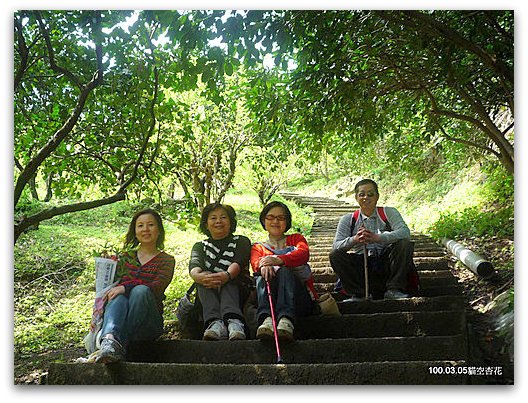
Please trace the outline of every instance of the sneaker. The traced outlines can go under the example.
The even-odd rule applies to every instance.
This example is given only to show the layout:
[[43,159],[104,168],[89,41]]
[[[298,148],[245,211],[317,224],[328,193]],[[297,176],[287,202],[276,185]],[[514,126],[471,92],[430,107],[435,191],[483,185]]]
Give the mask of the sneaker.
[[[344,300],[341,302],[358,302],[365,301],[365,299],[364,297],[360,297],[356,295],[351,295],[351,297]],[[369,293],[368,299],[370,300],[372,299],[372,295],[370,294]]]
[[228,331],[223,321],[224,320],[216,320],[211,322],[205,331],[203,336],[203,340],[214,340],[212,341],[221,340],[226,340],[228,337]]
[[104,363],[104,364],[116,362],[121,361],[125,359],[125,350],[119,341],[114,339],[105,337],[101,341],[101,346],[99,354],[95,361],[98,363]]
[[277,332],[279,339],[283,340],[284,341],[293,341],[294,339],[293,333],[294,329],[294,326],[290,319],[286,317],[282,317],[279,321],[278,325],[277,326]]
[[267,317],[266,317],[263,323],[258,327],[256,335],[257,338],[263,340],[268,340],[273,338],[274,334],[272,318],[269,316]]
[[243,323],[238,319],[228,319],[228,324],[229,340],[245,340],[246,336]]
[[402,292],[398,290],[394,289],[393,289],[385,292],[384,297],[386,299],[392,299],[390,300],[400,299],[409,298],[409,295]]

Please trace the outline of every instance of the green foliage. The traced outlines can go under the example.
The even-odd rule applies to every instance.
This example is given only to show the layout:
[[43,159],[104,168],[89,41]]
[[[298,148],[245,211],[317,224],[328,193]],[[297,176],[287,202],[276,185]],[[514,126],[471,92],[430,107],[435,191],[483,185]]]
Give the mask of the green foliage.
[[451,239],[466,237],[490,235],[501,236],[512,236],[514,227],[513,219],[514,207],[504,208],[497,210],[483,211],[478,207],[471,207],[463,210],[450,213],[446,212],[441,214],[439,220],[431,226],[430,231],[431,235],[438,239],[445,237]]
[[[456,197],[457,191],[452,192],[450,201],[435,222],[431,224],[428,231],[436,238],[448,237],[452,239],[477,236],[500,236],[513,238],[514,230],[514,184],[513,177],[505,172],[503,168],[494,164],[486,164],[479,177],[478,191],[472,194],[467,192]],[[456,199],[462,200],[463,204],[457,203]]]

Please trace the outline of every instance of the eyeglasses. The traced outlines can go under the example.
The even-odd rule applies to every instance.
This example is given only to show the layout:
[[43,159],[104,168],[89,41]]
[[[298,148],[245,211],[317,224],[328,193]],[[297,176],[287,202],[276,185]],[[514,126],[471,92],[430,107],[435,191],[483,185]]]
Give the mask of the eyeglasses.
[[265,218],[267,220],[272,221],[276,219],[279,221],[284,221],[286,220],[286,216],[284,215],[277,215],[279,216],[271,215],[266,215]]
[[356,195],[361,198],[364,197],[373,197],[377,195],[375,192],[370,192],[364,193],[366,192],[361,192]]

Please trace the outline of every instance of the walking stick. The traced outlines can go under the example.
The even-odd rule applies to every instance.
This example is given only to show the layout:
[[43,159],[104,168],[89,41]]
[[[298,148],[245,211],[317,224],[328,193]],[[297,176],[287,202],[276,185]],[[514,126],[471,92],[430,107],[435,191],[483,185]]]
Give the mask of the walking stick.
[[277,360],[277,364],[279,364],[283,363],[280,352],[276,323],[275,316],[270,287],[269,281],[266,280],[266,284],[269,302],[272,320],[274,333],[275,344],[276,348]]
[[[363,244],[363,251],[364,269],[365,289],[365,300],[368,300],[369,291],[368,270],[368,253],[366,244]],[[363,222],[360,227],[366,228],[365,223]]]
[[367,249],[366,245],[363,245],[364,266],[365,288],[365,300],[368,300],[369,290],[368,271],[368,260]]

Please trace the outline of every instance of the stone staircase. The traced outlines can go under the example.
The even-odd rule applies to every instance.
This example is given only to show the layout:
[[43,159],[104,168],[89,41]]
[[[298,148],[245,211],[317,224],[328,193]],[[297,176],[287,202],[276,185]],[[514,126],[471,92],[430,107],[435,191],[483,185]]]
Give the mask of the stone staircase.
[[[153,343],[136,343],[130,347],[126,362],[108,365],[100,364],[56,363],[49,368],[48,384],[185,384],[219,385],[306,384],[314,385],[357,384],[469,384],[468,342],[465,312],[465,299],[455,277],[451,273],[448,266],[449,260],[444,249],[425,235],[413,234],[415,245],[415,261],[421,280],[421,290],[416,297],[395,301],[381,300],[350,303],[338,302],[342,317],[314,316],[298,320],[295,330],[296,342],[280,345],[283,364],[276,364],[275,344],[258,340],[206,342],[196,339],[161,340]],[[329,264],[328,257],[339,217],[357,207],[339,201],[293,194],[282,194],[287,198],[314,209],[314,224],[310,238],[311,264],[319,292],[332,292],[336,277]]]

